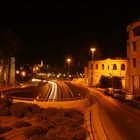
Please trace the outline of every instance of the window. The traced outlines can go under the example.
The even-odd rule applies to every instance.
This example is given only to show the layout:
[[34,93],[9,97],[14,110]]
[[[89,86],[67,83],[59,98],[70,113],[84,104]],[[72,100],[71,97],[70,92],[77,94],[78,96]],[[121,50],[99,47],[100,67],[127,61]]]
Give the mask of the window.
[[117,65],[115,64],[113,64],[113,70],[117,70]]
[[109,69],[109,64],[107,67],[108,71]]
[[101,65],[102,69],[103,71],[104,69],[104,64]]
[[96,64],[96,69],[98,69],[98,64]]
[[134,40],[133,45],[133,51],[136,51],[136,42]]
[[121,64],[121,70],[125,70],[125,64]]
[[133,67],[134,68],[136,68],[136,58],[134,58],[132,59]]

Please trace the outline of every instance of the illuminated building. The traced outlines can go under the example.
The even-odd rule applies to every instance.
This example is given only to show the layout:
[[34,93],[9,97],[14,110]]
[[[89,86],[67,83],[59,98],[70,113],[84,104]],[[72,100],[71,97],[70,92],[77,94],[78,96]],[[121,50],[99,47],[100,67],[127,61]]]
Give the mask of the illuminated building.
[[128,68],[127,75],[128,75],[127,79],[126,86],[130,93],[133,93],[134,95],[140,93],[140,20],[138,21],[137,21],[127,26],[128,37],[127,46],[127,54],[128,64]]
[[125,87],[126,72],[127,68],[127,61],[128,60],[119,58],[113,59],[108,58],[108,59],[103,60],[91,61],[88,62],[88,66],[86,67],[85,68],[85,73],[84,71],[85,76],[85,80],[84,80],[86,84],[95,86],[95,85],[99,84],[100,79],[102,75],[107,76],[111,76],[109,77],[116,76],[121,77],[122,81],[122,85],[124,89]]
[[113,59],[107,58],[109,59],[102,60],[90,61],[88,62],[88,66],[84,68],[86,69],[84,71],[85,78],[84,80],[85,84],[96,86],[98,84],[99,84],[100,79],[102,75],[112,77],[112,76],[116,76],[121,77],[122,81],[122,85],[124,89],[125,87],[126,72],[127,68],[127,61],[126,59],[116,58],[117,59]]

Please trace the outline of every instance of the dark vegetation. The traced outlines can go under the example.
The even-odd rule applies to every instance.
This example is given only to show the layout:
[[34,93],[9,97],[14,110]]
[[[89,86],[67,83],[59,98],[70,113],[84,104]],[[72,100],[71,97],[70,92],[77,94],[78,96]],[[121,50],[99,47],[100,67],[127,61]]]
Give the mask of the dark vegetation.
[[18,121],[13,124],[13,125],[15,128],[19,128],[31,126],[31,123],[27,122],[22,120],[23,121]]
[[122,87],[122,85],[121,78],[116,76],[111,77],[102,75],[100,79],[100,82],[99,82],[101,86],[101,87],[105,88],[112,87],[116,89],[121,89]]
[[83,113],[75,109],[61,109],[51,108],[45,109],[41,108],[36,105],[32,104],[18,103],[12,103],[12,99],[4,99],[0,98],[0,107],[1,111],[0,112],[0,116],[13,116],[17,118],[18,119],[24,119],[24,117],[30,118],[34,118],[35,122],[35,123],[28,122],[23,120],[17,121],[11,126],[14,128],[5,127],[7,128],[0,127],[0,133],[3,133],[9,131],[13,129],[20,128],[24,127],[24,135],[25,139],[34,140],[85,140],[87,136],[87,132],[85,128],[84,127],[84,118]]
[[10,127],[1,127],[0,125],[0,134],[2,134],[12,130],[12,128]]

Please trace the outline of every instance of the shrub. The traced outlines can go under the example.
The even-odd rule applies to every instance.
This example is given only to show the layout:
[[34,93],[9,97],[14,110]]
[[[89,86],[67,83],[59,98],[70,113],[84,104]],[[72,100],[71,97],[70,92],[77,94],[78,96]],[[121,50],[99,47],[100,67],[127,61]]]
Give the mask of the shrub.
[[26,139],[30,138],[34,136],[42,136],[46,134],[47,132],[47,130],[39,126],[33,126],[29,128],[28,128],[24,131],[24,135]]
[[11,113],[12,115],[17,117],[20,118],[24,117],[25,116],[30,116],[36,113],[40,112],[40,108],[36,105],[29,104],[23,103],[16,103],[12,105],[11,108]]
[[87,136],[87,133],[85,129],[84,128],[80,128],[72,134],[74,135],[73,138],[75,140],[85,140]]
[[[34,135],[27,140],[49,140],[47,139],[43,136],[38,135]],[[50,138],[50,140],[51,140],[51,139]]]
[[50,108],[42,110],[41,114],[37,114],[39,115],[37,117],[39,121],[46,120],[47,120],[53,116],[54,116],[59,112],[58,109],[54,108]]
[[0,98],[0,116],[7,116],[11,115],[10,110],[11,104],[12,106],[12,101],[10,99],[6,98]]
[[5,133],[12,130],[12,128],[10,127],[1,127],[0,125],[0,134]]
[[0,105],[0,116],[10,116],[11,115],[10,108],[8,107],[6,107],[2,105]]
[[0,137],[0,140],[4,140],[4,138],[2,137]]
[[84,116],[79,110],[73,109],[68,109],[70,110],[66,110],[64,116],[71,118],[76,121],[80,124],[84,123]]
[[19,128],[31,126],[31,124],[27,122],[23,121],[19,121],[13,124],[13,126],[17,128]]
[[0,98],[0,105],[4,105],[2,106],[8,107],[12,105],[12,99],[8,98]]

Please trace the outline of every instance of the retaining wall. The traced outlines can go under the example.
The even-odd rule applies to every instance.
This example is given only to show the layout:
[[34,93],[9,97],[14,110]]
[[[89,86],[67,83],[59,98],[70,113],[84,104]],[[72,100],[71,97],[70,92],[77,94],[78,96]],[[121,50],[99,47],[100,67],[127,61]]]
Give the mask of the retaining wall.
[[37,100],[33,101],[27,100],[17,99],[13,99],[13,102],[22,102],[27,103],[36,104],[41,107],[43,108],[47,108],[51,107],[56,108],[75,108],[82,109],[86,107],[88,107],[89,103],[88,104],[89,100],[89,96],[86,96],[88,97],[78,100],[64,101],[35,101]]

